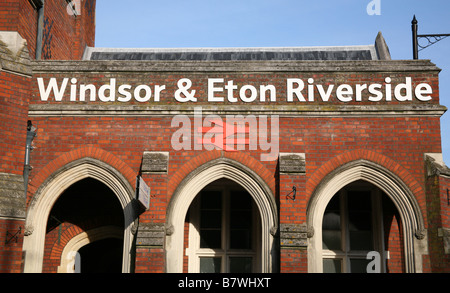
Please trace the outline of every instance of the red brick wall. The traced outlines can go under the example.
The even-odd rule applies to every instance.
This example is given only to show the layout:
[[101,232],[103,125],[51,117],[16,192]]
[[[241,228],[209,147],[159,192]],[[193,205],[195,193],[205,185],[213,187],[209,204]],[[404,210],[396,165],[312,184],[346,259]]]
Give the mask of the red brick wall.
[[[57,77],[59,85],[64,78],[77,78],[77,84],[94,84],[99,89],[101,85],[109,84],[111,78],[115,78],[117,85],[128,84],[132,86],[132,92],[135,86],[144,84],[150,86],[153,90],[155,85],[167,85],[161,96],[160,101],[155,104],[182,104],[174,98],[174,94],[178,89],[177,81],[186,77],[192,81],[192,86],[188,91],[195,90],[195,95],[198,99],[195,105],[238,105],[242,104],[251,105],[293,105],[297,106],[314,105],[380,105],[387,104],[392,105],[419,104],[439,104],[439,81],[438,74],[434,72],[420,73],[412,72],[407,74],[403,73],[360,73],[356,74],[331,72],[326,74],[302,73],[293,74],[289,73],[257,73],[253,74],[243,73],[204,73],[200,74],[169,72],[149,72],[144,73],[134,72],[125,73],[121,72],[83,73],[76,72],[39,74],[35,77],[44,77],[47,85],[48,78]],[[305,83],[303,94],[307,100],[307,79],[314,78],[314,84],[319,84],[325,87],[334,84],[335,88],[342,84],[348,84],[354,87],[355,84],[370,84],[374,83],[385,84],[385,77],[391,77],[392,89],[396,85],[405,82],[405,77],[411,77],[413,88],[422,83],[426,83],[433,87],[432,101],[422,102],[415,98],[410,102],[400,102],[394,98],[389,102],[384,101],[372,102],[367,99],[368,94],[359,102],[354,100],[346,103],[342,102],[337,99],[334,91],[328,102],[321,101],[316,88],[315,90],[316,101],[312,102],[298,102],[295,96],[293,102],[286,102],[287,90],[286,79],[297,78],[302,79]],[[239,100],[239,90],[243,85],[252,85],[259,89],[259,85],[275,85],[278,101],[270,102],[268,96],[264,102],[259,102],[259,96],[253,103],[245,103]],[[227,102],[227,92],[215,93],[216,97],[224,97],[224,102],[207,102],[208,90],[208,79],[223,78],[225,82],[215,85],[224,87],[229,79],[240,88],[234,91],[234,97],[238,99],[236,103]],[[69,102],[71,81],[69,80],[67,89],[62,101],[72,104],[76,102]],[[42,103],[36,89],[33,102]],[[101,65],[91,67],[93,72],[100,69],[102,63],[95,63]],[[87,102],[91,104],[108,104],[99,101],[98,94],[96,102]],[[142,104],[133,99],[125,104]],[[55,102],[52,95],[47,103],[55,103],[60,104],[60,102]],[[150,101],[144,104],[154,104],[153,93]],[[132,61],[124,64],[124,66],[136,63]],[[70,66],[70,62],[64,65]],[[116,97],[120,95],[116,91]],[[114,103],[124,104],[117,101]],[[37,81],[35,85],[37,90]]]
[[[170,151],[170,131],[170,118],[152,118],[151,120],[144,118],[114,118],[106,119],[102,117],[86,119],[74,118],[34,118],[33,120],[40,129],[40,135],[37,144],[38,148],[33,155],[33,163],[34,169],[32,175],[39,174],[41,170],[45,172],[46,165],[65,153],[75,149],[83,148],[88,144],[100,149],[116,157],[138,173],[143,150],[150,150],[154,149]],[[329,143],[326,148],[327,152],[323,153],[314,160],[314,145],[318,150],[322,148],[319,144],[308,143],[310,150],[305,152],[311,155],[307,156],[307,177],[300,177],[295,180],[280,179],[280,194],[287,194],[294,184],[299,187],[305,186],[306,179],[313,173],[309,171],[314,163],[321,165],[340,153],[349,153],[352,148],[358,150],[361,145],[350,147],[335,146]],[[150,210],[141,216],[142,221],[165,221],[165,209],[169,201],[171,193],[165,193],[165,183],[171,180],[159,179],[146,181],[152,189],[151,206]],[[280,207],[280,222],[285,223],[293,222],[302,223],[305,219],[306,203],[310,195],[305,192],[304,188],[298,188],[298,194],[299,200],[293,203],[281,198]],[[196,158],[198,153],[192,151],[180,153],[171,151],[169,174],[163,176],[171,179],[180,168],[193,169],[197,166],[186,163]],[[382,131],[380,121],[364,121],[364,119],[345,119],[348,124],[359,122],[371,136]],[[419,159],[411,160],[410,156],[419,157],[428,146],[423,146],[415,152],[411,151],[405,152],[404,156],[398,156],[395,160],[411,164],[411,168],[419,167],[421,163]],[[385,137],[401,137],[404,130],[400,127],[396,130],[389,129],[383,132]],[[388,147],[393,154],[400,152],[408,144],[407,139],[395,147]],[[274,175],[276,167],[276,162],[268,162],[261,165]],[[386,141],[372,141],[371,145],[375,148],[384,148],[387,143]],[[260,157],[256,154],[246,152],[240,156],[255,160]],[[299,127],[308,124],[306,119],[295,119],[293,123]],[[426,125],[433,124],[433,119],[426,124],[417,128],[416,131],[424,131],[431,129]],[[316,128],[327,123],[327,119],[315,120]],[[356,139],[359,135],[353,131],[345,133],[350,137]],[[273,187],[275,183],[273,179],[266,178],[268,185]],[[223,153],[224,156],[231,157],[238,156],[234,153]],[[384,122],[399,122],[394,118],[384,120]],[[169,189],[174,190],[177,185],[168,185]],[[283,142],[281,151],[296,151],[291,149],[283,149]],[[39,182],[33,181],[33,186],[39,186]],[[280,131],[283,138],[286,130],[286,129]],[[409,174],[415,174],[414,170],[409,170]],[[384,152],[388,158],[391,153]],[[166,129],[159,133],[157,129]],[[304,266],[305,264],[296,263],[300,266]],[[246,163],[245,158],[240,161]],[[419,200],[422,195],[417,194]],[[297,129],[300,134],[302,129]],[[402,123],[407,123],[406,119]]]
[[[42,59],[63,60],[77,60],[81,59],[86,46],[95,46],[95,10],[96,0],[81,0],[80,15],[75,16],[67,11],[67,1],[61,1],[51,0],[45,1],[44,14],[44,25],[43,48]],[[17,31],[23,38],[27,40],[30,58],[35,59],[36,55],[36,44],[38,24],[38,12],[31,4],[29,0],[6,0],[0,2],[0,31]]]
[[43,264],[42,273],[56,273],[58,268],[61,264],[61,259],[63,250],[65,246],[71,239],[84,231],[79,227],[75,225],[68,223],[64,223],[48,232],[46,236],[44,255],[45,262]]
[[21,3],[22,2],[29,2],[25,0],[20,1],[16,0],[4,0],[0,2],[0,30],[11,31],[17,31],[18,23],[18,17],[20,9]]
[[27,127],[28,104],[30,93],[30,78],[8,73],[1,71],[0,76],[0,131],[1,135],[0,146],[0,172],[21,175],[23,171],[25,151],[25,147]]
[[442,227],[449,229],[450,229],[450,178],[442,176],[439,177],[440,189],[439,193],[440,203],[440,215],[441,219]]
[[0,31],[17,31],[23,38],[27,40],[30,57],[34,58],[35,54],[36,43],[37,21],[37,12],[28,0],[4,0],[0,2]]
[[[152,190],[150,209],[140,217],[140,221],[164,222],[168,203],[177,186],[189,173],[202,164],[221,156],[235,159],[258,173],[271,189],[274,195],[279,197],[280,223],[304,223],[306,219],[306,206],[314,189],[326,175],[338,167],[353,160],[366,159],[385,167],[400,177],[415,195],[427,224],[423,153],[441,153],[439,117],[342,117],[338,118],[320,117],[280,117],[280,152],[297,153],[306,153],[306,176],[281,175],[277,183],[277,161],[260,162],[261,151],[224,152],[220,151],[174,151],[170,145],[172,133],[178,128],[171,128],[172,116],[162,117],[95,117],[34,117],[33,121],[39,126],[40,133],[33,159],[35,170],[31,188],[35,190],[50,174],[69,161],[83,156],[97,156],[123,172],[132,186],[139,170],[143,151],[170,151],[168,175],[143,175]],[[291,74],[237,74],[217,75],[158,73],[115,73],[83,74],[71,73],[36,75],[46,77],[76,77],[80,83],[107,84],[111,76],[117,77],[118,83],[168,85],[161,98],[161,104],[177,104],[173,97],[177,80],[186,76],[192,80],[198,97],[205,97],[207,78],[224,77],[234,80],[236,84],[273,84],[280,90],[277,97],[283,97],[285,93],[284,81],[289,77],[308,78],[304,75],[298,76]],[[401,239],[397,217],[392,217],[388,242],[391,249],[391,259],[388,263],[389,271],[399,272],[403,271]],[[307,271],[306,251],[294,251],[283,249],[281,256],[281,271],[302,272]],[[151,255],[155,254],[157,259],[162,259],[162,250],[150,251],[140,247],[137,252],[136,270],[142,272],[149,270],[162,271],[165,267],[152,265]],[[392,78],[398,82],[405,76],[413,76],[414,83],[426,82],[434,86],[433,104],[438,104],[438,79],[435,73],[417,73],[403,74],[393,73]],[[348,74],[338,77],[348,83],[357,83],[365,80],[382,81],[385,74],[362,73],[358,74]],[[317,83],[325,84],[332,83],[338,78],[335,73],[313,75]],[[37,82],[33,82],[33,104],[61,104],[50,98],[48,102],[39,101]],[[285,196],[291,191],[293,185],[297,186],[297,198],[295,202],[287,200]],[[342,103],[334,100],[327,104],[330,108]],[[68,101],[70,94],[68,89],[63,100]],[[105,104],[98,102],[87,102],[83,104]],[[198,104],[207,104],[203,99]],[[422,102],[412,101],[416,105]]]
[[384,240],[385,251],[389,251],[389,256],[386,262],[386,273],[404,273],[405,271],[403,237],[402,225],[399,213],[398,212],[390,199],[386,196],[384,196],[383,201],[383,208]]
[[445,254],[444,247],[444,233],[441,229],[449,229],[449,213],[450,211],[447,193],[450,188],[450,179],[443,176],[434,175],[427,178],[427,201],[429,218],[428,241],[429,255],[424,258],[424,261],[426,261],[429,272],[438,273],[446,273],[450,272],[449,264],[450,262],[450,254]]
[[76,59],[81,59],[83,55],[86,46],[95,47],[95,21],[96,9],[95,11],[96,4],[96,0],[83,0],[81,6],[81,20],[79,20],[77,24],[78,36],[76,39],[79,43],[77,46],[77,51],[79,52],[74,52],[74,56],[77,56]]
[[307,262],[308,264],[307,254],[307,250],[293,249],[281,249],[280,262],[281,266],[280,267],[280,273],[307,273],[308,269]]
[[23,268],[22,251],[23,239],[24,225],[24,221],[21,220],[3,219],[0,222],[0,241],[1,245],[0,254],[0,273],[21,273]]
[[[30,89],[31,78],[18,74],[13,74],[7,71],[24,70],[25,75],[29,68],[24,69],[27,62],[15,56],[5,56],[4,70],[0,71],[0,172],[18,175],[23,175],[28,111],[28,106],[31,94]],[[52,58],[67,59],[81,59],[85,45],[93,46],[95,34],[95,0],[88,0],[81,3],[88,2],[92,4],[90,13],[76,19],[66,13],[65,1],[45,1],[45,16],[47,20],[56,24],[52,29],[48,29],[48,46],[53,54]],[[28,0],[1,0],[0,5],[0,31],[18,32],[22,38],[26,39],[30,58],[34,60],[36,53],[36,41],[38,18],[38,13]],[[23,221],[3,219],[0,222],[1,247],[0,251],[0,272],[22,272],[22,247],[24,231]],[[7,242],[7,233],[17,233],[18,241]],[[74,49],[73,44],[76,39],[83,39],[78,41],[78,47]],[[12,69],[8,63],[12,58],[15,63]],[[81,24],[76,26],[77,21]]]
[[[442,176],[439,177],[440,185],[440,193],[439,191],[441,209],[440,210],[441,224],[441,228],[449,230],[450,228],[450,194],[449,196],[450,190],[450,178]],[[450,254],[443,252],[442,257],[438,263],[436,272],[450,273]],[[440,250],[442,254],[443,248],[444,245],[442,235],[440,240],[441,244],[441,248]]]
[[[80,14],[76,17],[67,11],[67,2],[63,1],[46,1],[45,8],[44,42],[43,43],[44,47],[42,59],[63,60],[77,60],[81,59],[85,46],[94,46],[95,30],[95,0],[85,0],[81,2]],[[94,6],[90,6],[88,10],[86,3],[93,3]]]
[[[27,126],[28,104],[30,93],[30,78],[5,72],[0,70],[0,169],[0,173],[6,173],[18,175],[23,175]],[[11,273],[20,273],[22,270],[22,248],[24,229],[24,221],[2,218],[0,221],[0,241],[1,245],[0,254],[0,273],[10,272]],[[11,240],[12,235],[16,235],[18,240]]]
[[34,9],[29,0],[20,0],[20,7],[18,19],[18,25],[17,30],[22,37],[27,41],[29,53],[31,59],[35,59],[36,54],[36,50],[38,22],[38,13],[36,9]]
[[135,273],[164,273],[165,262],[164,255],[164,249],[160,248],[137,248],[136,255],[136,262]]
[[[86,217],[86,221],[80,223],[74,224],[67,222],[61,224],[47,232],[45,242],[44,259],[42,273],[56,273],[61,263],[62,253],[65,247],[72,238],[82,233],[111,223],[111,221],[107,219],[101,218],[90,219]],[[81,217],[84,211],[79,211]]]

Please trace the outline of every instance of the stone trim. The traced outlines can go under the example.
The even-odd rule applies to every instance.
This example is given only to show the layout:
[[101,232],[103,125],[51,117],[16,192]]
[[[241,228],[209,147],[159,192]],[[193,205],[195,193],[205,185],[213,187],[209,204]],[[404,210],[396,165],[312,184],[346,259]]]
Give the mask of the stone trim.
[[2,31],[0,34],[0,71],[6,71],[21,75],[28,77],[32,77],[32,66],[31,68],[29,53],[26,40],[22,38],[18,32],[10,31]]
[[235,73],[250,72],[428,72],[432,71],[438,73],[441,69],[428,60],[376,60],[354,61],[199,61],[100,61],[42,61],[34,60],[32,62],[33,72],[37,74],[43,73],[84,72],[90,73],[95,72],[167,72],[175,73],[178,72],[231,72]]
[[378,57],[379,60],[391,60],[391,56],[389,50],[389,49],[383,36],[381,32],[379,32],[376,38],[375,45],[376,50]]
[[450,168],[446,166],[443,160],[443,158],[442,153],[425,153],[424,156],[425,163],[428,177],[433,176],[439,176],[450,177]]
[[168,170],[169,156],[169,152],[156,152],[144,151],[143,156],[141,168],[142,173],[167,174]]
[[191,106],[179,105],[98,105],[74,104],[70,105],[64,104],[31,104],[29,107],[29,117],[59,117],[63,116],[80,117],[94,117],[105,116],[128,117],[136,117],[186,115],[194,115],[195,107],[202,107],[202,115],[208,115],[212,114],[219,115],[278,115],[281,117],[392,117],[407,116],[411,117],[424,116],[429,116],[440,117],[448,110],[445,106],[430,104],[386,105],[300,105],[296,104],[288,105],[276,105],[276,107],[269,105],[214,105],[196,104]]
[[104,226],[98,228],[92,229],[81,233],[71,239],[65,246],[61,254],[61,260],[60,264],[57,269],[57,273],[74,273],[74,268],[76,252],[84,246],[99,240],[110,238],[123,239],[123,229],[115,226]]
[[[24,273],[40,273],[42,269],[44,254],[45,235],[46,223],[52,207],[64,190],[69,186],[85,178],[93,178],[103,183],[111,189],[115,194],[120,202],[123,209],[125,223],[125,227],[123,232],[124,246],[124,252],[130,251],[135,236],[133,233],[137,221],[137,217],[135,203],[135,192],[125,177],[112,167],[107,164],[95,159],[89,158],[84,158],[71,162],[52,173],[38,189],[30,203],[27,213],[23,250],[27,251],[24,262]],[[130,270],[131,256],[128,252],[123,254],[123,272],[127,274]]]
[[165,234],[165,223],[139,223],[137,234],[136,246],[140,247],[144,246],[151,247],[160,247],[160,248],[164,246]]
[[450,228],[438,228],[438,237],[442,237],[443,238],[444,248],[444,253],[446,254],[450,254]]
[[306,224],[280,224],[280,244],[281,248],[302,248],[306,249],[307,245],[308,233],[308,229]]
[[[323,46],[301,47],[222,47],[216,48],[212,47],[174,48],[109,48],[87,47],[82,60],[157,60],[161,61],[166,60],[173,60],[170,58],[181,58],[176,60],[192,60],[194,54],[202,56],[195,61],[234,60],[236,61],[241,60],[247,61],[248,60],[266,61],[271,60],[309,60],[314,61],[323,59],[296,59],[296,57],[290,57],[290,54],[299,54],[311,52],[316,53],[331,52],[329,53],[340,52],[338,53],[347,52],[369,51],[371,60],[377,60],[378,56],[376,51],[376,45],[356,45],[352,46]],[[164,57],[152,59],[137,59],[139,58],[126,59],[122,58],[129,54],[141,54],[149,57],[153,54],[164,54]],[[95,56],[99,54],[104,57],[110,55],[119,54],[121,59],[96,59]],[[214,59],[213,54],[221,54],[222,59]],[[227,53],[234,56],[222,56]],[[253,55],[250,59],[247,54]],[[258,59],[255,55],[260,57],[262,59]],[[348,60],[356,60],[354,59],[345,59]],[[178,56],[173,56],[178,53]]]
[[325,209],[328,203],[335,194],[341,189],[351,183],[358,180],[364,180],[376,186],[385,192],[395,204],[402,219],[402,227],[404,235],[404,246],[405,268],[407,273],[418,272],[422,272],[422,256],[427,253],[427,243],[426,232],[422,215],[419,205],[413,193],[399,177],[384,167],[372,162],[364,160],[358,160],[346,164],[333,171],[324,178],[313,193],[307,207],[307,224],[314,228],[314,235],[309,239],[308,248],[308,268],[309,272],[322,272],[322,222]]
[[279,170],[281,174],[303,174],[303,176],[306,172],[305,161],[305,153],[280,153],[279,156]]
[[183,265],[184,221],[189,207],[197,194],[206,186],[210,183],[222,178],[226,178],[234,181],[239,184],[247,190],[255,201],[261,220],[261,241],[260,239],[261,251],[260,257],[261,270],[263,273],[274,272],[275,268],[274,251],[274,234],[278,229],[278,217],[276,205],[273,194],[270,189],[262,179],[249,168],[236,161],[225,158],[220,158],[206,163],[192,172],[180,183],[172,196],[167,209],[165,246],[166,250],[166,270],[170,273],[182,273]]
[[26,200],[24,182],[23,176],[14,174],[0,173],[0,217],[13,218],[17,218],[24,219],[26,215],[26,206],[25,208]]

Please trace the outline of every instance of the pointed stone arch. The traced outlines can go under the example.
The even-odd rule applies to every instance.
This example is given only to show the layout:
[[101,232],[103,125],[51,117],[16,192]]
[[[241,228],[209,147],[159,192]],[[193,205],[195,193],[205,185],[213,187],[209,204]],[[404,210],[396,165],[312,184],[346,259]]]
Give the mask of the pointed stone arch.
[[193,171],[179,184],[172,197],[167,210],[166,225],[166,238],[165,242],[166,252],[166,271],[169,273],[181,273],[183,269],[183,253],[184,221],[189,208],[196,195],[207,185],[219,179],[225,178],[233,181],[239,184],[248,191],[254,200],[260,214],[261,222],[261,238],[262,252],[260,256],[261,260],[261,272],[273,272],[276,264],[275,256],[276,252],[274,237],[278,229],[278,219],[277,206],[273,195],[270,189],[264,181],[252,170],[239,162],[226,158],[219,158],[204,164]]
[[62,252],[60,261],[60,265],[58,268],[58,273],[73,273],[74,271],[75,256],[79,249],[83,247],[88,244],[92,243],[96,241],[108,238],[113,238],[122,239],[123,235],[123,231],[115,226],[106,226],[104,227],[96,228],[88,231],[82,232],[77,235],[70,240],[65,246]]
[[25,253],[24,273],[38,273],[42,271],[47,220],[53,206],[60,196],[68,187],[81,180],[87,178],[92,178],[101,182],[111,189],[118,199],[122,207],[125,221],[124,229],[123,272],[129,272],[131,259],[130,253],[136,227],[136,223],[137,215],[135,214],[134,199],[134,190],[127,179],[116,169],[102,161],[87,157],[68,163],[56,171],[44,181],[37,190],[32,200],[28,209],[25,230],[24,244],[23,249]]
[[307,222],[311,231],[308,243],[308,272],[322,272],[322,232],[321,230],[323,217],[326,206],[333,196],[341,189],[349,184],[358,180],[363,180],[376,186],[386,193],[396,207],[400,215],[404,233],[405,266],[406,272],[422,272],[422,256],[425,252],[426,242],[426,236],[424,222],[420,207],[414,194],[404,182],[396,174],[384,167],[368,160],[362,159],[350,162],[338,168],[326,175],[314,191],[308,203],[307,210]]

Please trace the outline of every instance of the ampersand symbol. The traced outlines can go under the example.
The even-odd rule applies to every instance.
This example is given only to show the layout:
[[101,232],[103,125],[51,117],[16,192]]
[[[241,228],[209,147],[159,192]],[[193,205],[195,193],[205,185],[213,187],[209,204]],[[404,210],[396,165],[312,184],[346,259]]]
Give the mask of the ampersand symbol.
[[192,101],[195,102],[198,100],[194,96],[196,91],[194,89],[190,92],[188,91],[192,85],[192,81],[186,78],[183,78],[178,81],[177,86],[178,84],[178,89],[175,93],[175,98],[177,101],[184,102]]

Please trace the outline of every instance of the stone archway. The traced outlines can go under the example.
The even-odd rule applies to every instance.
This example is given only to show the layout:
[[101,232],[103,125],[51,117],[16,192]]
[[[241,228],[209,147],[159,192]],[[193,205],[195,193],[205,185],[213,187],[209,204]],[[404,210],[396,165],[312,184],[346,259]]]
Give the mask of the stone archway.
[[84,246],[94,242],[100,240],[108,238],[113,238],[122,239],[123,235],[123,230],[115,226],[107,226],[105,227],[98,228],[81,233],[70,240],[65,246],[61,256],[61,260],[60,265],[58,268],[58,273],[73,273],[74,271],[75,256],[77,251]]
[[134,192],[133,188],[121,173],[102,161],[90,158],[82,158],[66,165],[54,173],[42,184],[36,192],[29,206],[25,227],[25,233],[23,249],[25,253],[25,258],[24,273],[40,273],[42,270],[45,239],[45,232],[46,226],[50,212],[54,204],[62,193],[69,187],[80,180],[87,178],[92,178],[101,182],[111,189],[119,200],[123,210],[125,223],[125,227],[123,237],[124,241],[123,266],[122,272],[129,272],[131,259],[130,254],[135,228],[135,222],[137,217],[133,203],[134,196]]
[[322,272],[322,258],[321,254],[322,248],[322,221],[325,209],[328,203],[335,194],[341,189],[349,184],[358,180],[366,181],[376,186],[388,195],[396,207],[400,215],[404,234],[405,266],[406,272],[410,273],[415,272],[421,272],[422,268],[421,258],[426,246],[426,234],[424,228],[424,221],[417,201],[414,195],[405,183],[391,171],[375,163],[365,160],[358,160],[346,164],[338,168],[326,176],[314,191],[308,204],[307,211],[307,220],[308,226],[312,228],[314,232],[309,239],[308,246],[308,271],[313,273]]
[[254,200],[260,214],[262,231],[261,232],[261,246],[262,244],[260,259],[262,272],[274,272],[276,250],[274,247],[274,237],[278,228],[278,215],[275,199],[270,189],[264,181],[249,168],[233,160],[225,158],[221,158],[209,162],[201,166],[188,175],[181,183],[175,191],[172,197],[167,211],[166,234],[166,271],[169,273],[181,273],[183,268],[183,251],[184,221],[188,210],[195,196],[207,185],[219,179],[225,178],[233,181],[239,184],[248,191]]

